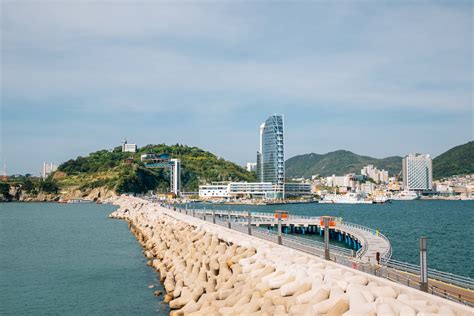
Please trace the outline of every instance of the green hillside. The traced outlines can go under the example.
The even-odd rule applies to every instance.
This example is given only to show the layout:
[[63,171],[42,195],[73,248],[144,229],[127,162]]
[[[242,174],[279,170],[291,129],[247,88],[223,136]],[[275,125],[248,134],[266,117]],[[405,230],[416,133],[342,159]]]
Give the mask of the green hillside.
[[[148,145],[139,149],[138,153],[122,153],[120,146],[111,151],[103,150],[92,153],[85,157],[78,157],[65,162],[59,166],[54,176],[61,187],[70,186],[75,186],[85,189],[99,187],[114,189],[117,193],[130,192],[140,193],[156,189],[166,192],[169,188],[169,171],[162,169],[148,169],[140,161],[140,155],[146,153],[169,154],[171,158],[181,158],[182,191],[197,191],[199,184],[215,181],[254,181],[256,177],[243,168],[211,153],[198,148],[178,144],[170,146],[163,144],[158,145]],[[130,159],[134,163],[126,163],[125,159]]]
[[345,150],[338,150],[338,151],[322,154],[316,154],[314,153],[296,156],[287,160],[285,165],[286,169],[286,177],[291,178],[304,177],[308,178],[312,175],[318,174],[322,176],[339,175],[350,173],[360,174],[360,170],[366,165],[371,164],[380,169],[384,169],[388,171],[390,176],[397,174],[401,171],[402,163],[402,157],[395,156],[379,159],[366,156],[361,156]]
[[465,144],[457,146],[447,151],[433,159],[433,178],[438,179],[454,175],[473,174],[474,172],[474,141],[471,141]]

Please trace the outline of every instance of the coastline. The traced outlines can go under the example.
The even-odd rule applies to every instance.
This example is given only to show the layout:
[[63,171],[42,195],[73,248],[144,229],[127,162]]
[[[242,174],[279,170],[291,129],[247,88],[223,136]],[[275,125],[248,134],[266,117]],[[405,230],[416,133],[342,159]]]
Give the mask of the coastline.
[[349,315],[377,313],[387,315],[401,313],[412,316],[418,313],[435,313],[457,315],[473,314],[472,308],[449,301],[376,277],[284,247],[168,210],[140,199],[131,197],[120,197],[109,200],[120,207],[110,217],[126,220],[142,245],[150,264],[159,272],[166,289],[165,301],[169,302],[173,315],[194,314],[279,314],[307,314],[324,313],[328,315]]

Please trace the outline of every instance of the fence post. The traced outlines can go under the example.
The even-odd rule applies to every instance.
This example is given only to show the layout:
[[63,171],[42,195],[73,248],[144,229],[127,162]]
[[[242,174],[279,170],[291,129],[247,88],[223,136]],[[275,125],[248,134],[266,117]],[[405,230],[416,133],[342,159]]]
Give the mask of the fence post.
[[186,202],[185,207],[185,212],[187,216],[188,214],[188,205]]
[[420,290],[426,292],[428,292],[428,280],[427,259],[427,237],[421,237],[420,240]]
[[231,229],[231,212],[232,211],[228,210],[228,228]]
[[281,217],[279,214],[278,219],[278,244],[282,245],[282,228],[281,221]]
[[325,260],[330,260],[329,240],[329,220],[328,216],[323,218],[324,222],[324,234],[325,252]]
[[215,214],[215,210],[213,208],[212,213],[212,219],[214,225],[216,222]]
[[252,235],[251,228],[251,213],[252,212],[248,211],[248,234],[251,235]]
[[195,210],[193,207],[192,212],[192,216],[195,217]]
[[203,220],[206,221],[206,212],[207,212],[205,207],[204,206],[203,216]]

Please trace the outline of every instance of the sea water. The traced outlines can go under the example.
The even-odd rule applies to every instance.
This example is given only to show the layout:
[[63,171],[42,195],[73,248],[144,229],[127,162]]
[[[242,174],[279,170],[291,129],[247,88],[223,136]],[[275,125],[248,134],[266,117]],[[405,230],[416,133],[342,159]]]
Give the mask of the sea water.
[[[126,221],[110,219],[106,216],[116,209],[110,205],[81,204],[33,203],[0,203],[0,315],[19,315],[23,314],[38,315],[44,314],[67,315],[146,315],[169,314],[169,305],[162,302],[162,298],[152,295],[155,290],[163,290],[153,269],[147,266],[141,247],[128,228]],[[149,285],[156,285],[150,290]]]

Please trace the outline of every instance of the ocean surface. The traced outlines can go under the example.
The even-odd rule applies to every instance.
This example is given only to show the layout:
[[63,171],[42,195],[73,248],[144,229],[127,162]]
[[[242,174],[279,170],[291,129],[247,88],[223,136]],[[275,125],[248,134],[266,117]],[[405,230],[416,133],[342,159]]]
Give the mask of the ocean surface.
[[[32,203],[0,203],[0,315],[144,315],[169,314],[168,304],[162,303],[162,297],[154,297],[153,292],[157,289],[164,291],[153,269],[147,266],[141,247],[129,230],[125,221],[106,218],[116,207],[108,205],[81,204]],[[156,285],[154,289],[147,288],[151,284]]]
[[344,204],[319,204],[315,203],[259,206],[237,205],[215,205],[200,203],[193,205],[197,208],[246,210],[264,212],[272,212],[276,210],[288,210],[290,214],[314,216],[327,215],[342,217],[344,221],[352,222],[376,229],[388,237],[392,245],[394,259],[419,265],[419,237],[428,236],[428,266],[435,269],[474,278],[474,201],[440,201],[416,200],[414,201],[395,201],[385,204],[358,204],[354,205]]

